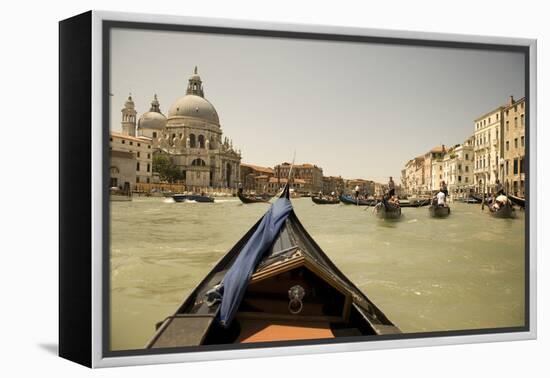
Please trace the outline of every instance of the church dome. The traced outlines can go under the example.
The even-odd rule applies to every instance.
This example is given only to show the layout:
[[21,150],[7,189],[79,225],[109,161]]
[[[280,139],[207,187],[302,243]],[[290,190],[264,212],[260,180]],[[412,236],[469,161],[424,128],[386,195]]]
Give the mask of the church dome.
[[186,93],[186,95],[177,100],[171,107],[168,114],[169,117],[191,117],[201,119],[219,125],[219,117],[213,105],[209,101],[204,98],[204,91],[201,78],[199,76],[197,67],[195,67],[193,74],[190,76]]
[[219,117],[213,105],[208,101],[202,97],[197,95],[188,94],[176,101],[169,110],[168,117],[175,117],[180,116],[187,117],[191,117],[203,119],[209,122],[214,123],[219,125]]
[[161,113],[160,106],[158,99],[156,93],[151,103],[151,107],[149,111],[143,114],[139,119],[138,124],[138,128],[143,129],[149,129],[160,130],[165,127],[167,122],[167,118]]
[[165,127],[167,122],[167,118],[162,114],[154,111],[150,111],[143,114],[139,119],[138,124],[138,128],[143,129],[151,129],[160,130]]

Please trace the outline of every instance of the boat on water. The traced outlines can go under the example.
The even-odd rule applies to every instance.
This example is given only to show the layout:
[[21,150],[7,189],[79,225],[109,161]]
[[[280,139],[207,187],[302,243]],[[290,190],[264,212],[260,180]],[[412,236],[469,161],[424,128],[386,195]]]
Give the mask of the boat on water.
[[522,208],[525,208],[525,198],[523,198],[515,196],[508,194],[507,196],[509,199],[511,201],[516,205]]
[[513,218],[515,215],[515,211],[510,203],[508,201],[508,203],[502,206],[501,206],[497,209],[493,206],[489,206],[489,214],[494,217],[497,218]]
[[414,207],[412,208],[420,207],[429,206],[431,201],[429,200],[431,199],[421,199],[420,200],[406,201],[408,200],[403,201],[400,201],[399,206],[402,208]]
[[123,202],[132,201],[132,193],[130,190],[129,186],[124,189],[125,190],[115,187],[110,188],[109,191],[109,200],[113,202]]
[[203,203],[213,203],[215,198],[204,195],[200,195],[190,194],[189,195],[183,194],[175,194],[177,195],[172,195],[173,200],[176,202],[187,202],[191,201]]
[[401,208],[399,204],[389,202],[387,199],[383,199],[382,201],[378,202],[374,208],[374,211],[377,217],[385,219],[399,219],[401,216]]
[[336,197],[318,197],[312,196],[311,198],[314,203],[317,204],[321,205],[330,204],[336,204],[340,203],[340,200]]
[[243,193],[239,192],[236,194],[243,204],[258,203],[265,203],[269,202],[272,197],[267,195],[247,195]]
[[473,196],[469,196],[465,198],[460,198],[458,201],[469,204],[479,204],[482,202],[481,198],[478,198]]
[[450,207],[448,206],[439,206],[431,204],[429,208],[429,212],[431,217],[439,218],[443,218],[449,216],[451,212]]
[[380,335],[400,333],[398,329],[371,300],[348,279],[334,264],[306,231],[293,210],[287,186],[281,195],[258,222],[221,259],[176,310],[173,314],[157,324],[157,329],[146,348],[165,348],[220,344],[234,344],[273,341],[324,339],[365,335]]
[[123,202],[132,201],[132,196],[127,195],[123,194],[115,194],[111,193],[109,196],[110,201],[115,202]]
[[342,203],[347,204],[359,206],[372,206],[376,205],[376,200],[364,199],[361,198],[357,199],[350,195],[346,195],[342,194],[343,195],[340,195],[339,199]]

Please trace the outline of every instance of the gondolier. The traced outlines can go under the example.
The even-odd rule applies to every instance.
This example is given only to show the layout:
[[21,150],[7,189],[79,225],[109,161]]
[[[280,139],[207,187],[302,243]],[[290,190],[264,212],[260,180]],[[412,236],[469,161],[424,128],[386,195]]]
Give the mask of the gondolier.
[[445,181],[442,181],[440,187],[440,189],[444,194],[446,198],[448,196],[448,192],[447,185]]
[[497,196],[503,194],[504,194],[503,186],[499,180],[497,178],[495,185],[496,185],[495,190],[496,188],[496,194]]
[[436,195],[437,205],[441,207],[444,207],[446,203],[445,198],[446,200],[446,195],[442,188]]
[[388,197],[391,198],[395,193],[395,185],[392,177],[390,175],[389,179],[388,186],[389,193],[388,191]]

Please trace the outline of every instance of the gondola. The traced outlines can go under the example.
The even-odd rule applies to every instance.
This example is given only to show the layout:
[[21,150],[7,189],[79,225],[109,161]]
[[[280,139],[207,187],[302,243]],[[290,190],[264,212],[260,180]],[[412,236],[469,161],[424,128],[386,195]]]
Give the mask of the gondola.
[[391,203],[384,198],[381,202],[377,203],[374,209],[375,213],[379,218],[388,219],[397,219],[401,217],[401,207],[397,204]]
[[444,206],[430,205],[429,210],[431,217],[439,218],[443,218],[449,216],[451,211],[449,206]]
[[510,203],[505,204],[507,205],[502,206],[497,210],[496,210],[491,206],[489,206],[489,214],[494,217],[497,218],[513,218],[515,215],[515,211]]
[[405,202],[400,202],[400,207],[403,208],[414,207],[412,208],[428,206],[430,205],[430,199],[424,199],[422,200],[411,201]]
[[523,198],[515,196],[508,194],[507,196],[509,199],[511,201],[516,205],[522,208],[525,208],[525,198]]
[[358,199],[358,200],[350,195],[342,195],[344,194],[340,195],[339,199],[342,203],[347,204],[359,206],[373,206],[376,204],[376,200],[360,199]]
[[317,339],[329,339],[359,335],[383,335],[401,332],[369,298],[356,287],[332,262],[302,226],[293,210],[287,185],[282,195],[259,220],[214,267],[173,314],[157,324],[157,329],[146,348],[168,348],[189,346]]
[[330,204],[337,204],[341,201],[337,198],[321,198],[312,196],[311,198],[314,203],[317,204],[321,205]]
[[193,195],[175,194],[177,195],[172,195],[173,200],[176,202],[186,202],[191,201],[203,203],[213,203],[215,198],[203,195]]
[[483,201],[481,199],[473,196],[468,196],[470,197],[460,199],[459,201],[462,202],[469,204],[479,204]]
[[270,196],[262,195],[246,195],[242,193],[238,192],[237,195],[241,202],[245,204],[258,203],[268,203],[271,198]]

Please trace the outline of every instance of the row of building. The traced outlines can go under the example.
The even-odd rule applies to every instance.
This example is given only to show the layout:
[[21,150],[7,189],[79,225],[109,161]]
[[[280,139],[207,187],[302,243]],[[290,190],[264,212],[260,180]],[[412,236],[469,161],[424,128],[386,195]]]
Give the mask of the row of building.
[[498,181],[502,184],[506,192],[519,196],[524,197],[525,193],[525,98],[516,100],[511,96],[507,103],[475,119],[473,134],[462,143],[448,147],[444,145],[438,146],[425,153],[406,162],[401,179],[404,192],[408,195],[417,195],[428,194],[440,188],[443,182],[447,183],[448,192],[455,197],[463,197],[471,193],[487,193],[494,192]]
[[241,165],[241,181],[243,189],[248,192],[265,193],[273,193],[287,183],[290,169],[292,167],[292,179],[290,184],[292,188],[301,193],[317,193],[321,192],[325,194],[336,193],[347,193],[354,192],[357,187],[361,194],[378,196],[383,194],[387,190],[387,186],[370,180],[362,179],[345,179],[340,176],[324,176],[322,168],[316,165],[307,163],[303,164],[295,164],[294,166],[287,162],[272,167],[263,167],[255,165],[243,163]]
[[[235,149],[231,140],[222,137],[222,131],[218,114],[213,105],[206,99],[202,80],[196,68],[189,78],[185,95],[174,102],[168,111],[167,116],[162,113],[158,98],[154,94],[149,111],[138,116],[133,98],[130,94],[121,110],[121,132],[110,131],[110,187],[132,192],[141,184],[160,183],[160,178],[153,165],[153,157],[158,154],[165,155],[180,174],[178,182],[188,190],[195,190],[205,188],[226,188],[235,189],[241,185],[244,190],[262,193],[275,193],[285,184],[292,164],[284,162],[271,168],[241,163],[241,151]],[[338,176],[324,176],[322,168],[312,164],[306,163],[293,166],[291,185],[297,191],[303,193],[313,193],[352,192],[358,187],[361,194],[380,195],[386,190],[384,185],[363,179],[346,180]]]

